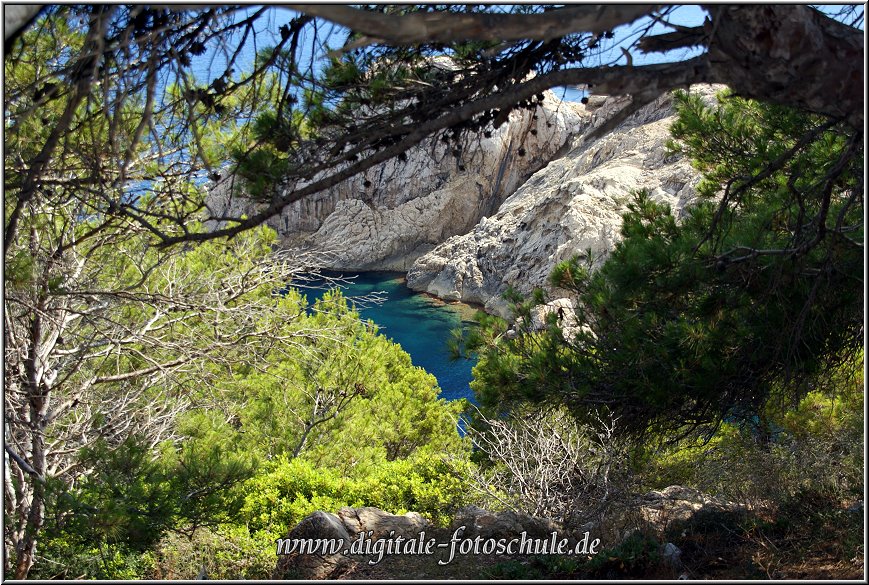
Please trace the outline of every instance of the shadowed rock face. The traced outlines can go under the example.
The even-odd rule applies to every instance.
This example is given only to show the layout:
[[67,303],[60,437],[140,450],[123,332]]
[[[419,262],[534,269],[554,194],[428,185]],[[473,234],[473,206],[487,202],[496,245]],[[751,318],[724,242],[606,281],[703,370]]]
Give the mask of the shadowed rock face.
[[[417,258],[451,236],[467,233],[485,216],[490,214],[532,174],[547,164],[566,142],[590,122],[590,115],[581,105],[563,102],[551,92],[545,92],[544,102],[537,109],[513,111],[506,123],[491,132],[491,136],[468,138],[464,144],[447,143],[437,138],[426,141],[406,153],[406,160],[392,159],[342,183],[327,191],[291,204],[281,215],[268,222],[280,233],[284,245],[328,251],[333,255],[329,268],[347,270],[407,270]],[[231,196],[228,181],[213,188],[208,200],[209,209],[231,215],[250,214],[254,207],[250,201]]]
[[[551,520],[509,511],[492,513],[473,505],[457,510],[454,520],[449,527],[435,527],[417,513],[412,512],[402,515],[394,515],[374,507],[354,508],[344,507],[335,514],[318,511],[307,516],[288,533],[288,539],[331,539],[342,542],[341,549],[347,550],[348,554],[297,553],[280,554],[273,577],[277,579],[412,578],[443,578],[447,569],[438,561],[447,559],[449,548],[437,547],[438,542],[445,547],[453,538],[466,539],[520,539],[524,535],[532,539],[549,540],[553,531],[560,538],[570,539],[572,546],[580,537]],[[426,543],[433,541],[427,554],[412,552],[398,543],[392,553],[380,556],[375,548],[360,554],[355,553],[352,544],[373,543],[378,540],[390,540],[396,543],[411,541]],[[486,559],[478,555],[458,555],[467,559],[458,559],[451,578],[479,576],[479,563],[507,559],[505,555],[499,553]],[[367,573],[375,565],[379,565],[377,573]]]
[[[484,218],[467,234],[450,238],[416,261],[408,272],[408,285],[414,289],[428,292],[442,298],[480,304],[490,313],[507,316],[507,307],[501,297],[509,285],[526,294],[536,287],[546,287],[548,275],[557,263],[590,248],[596,257],[606,255],[620,238],[621,216],[633,190],[648,189],[656,200],[667,202],[675,210],[680,210],[694,199],[698,176],[686,159],[667,156],[665,147],[673,117],[672,96],[668,94],[638,111],[613,131],[599,139],[587,142],[580,136],[573,140],[570,151],[533,175],[488,218]],[[594,104],[591,129],[621,105],[622,99],[612,99],[602,104]],[[701,86],[693,88],[710,98],[722,87]]]
[[[275,572],[275,579],[326,579],[337,573],[347,565],[348,559],[341,554],[323,554],[319,552],[311,554],[288,550],[291,546],[286,546],[277,551],[280,555]],[[316,511],[303,519],[288,535],[288,539],[331,539],[341,542],[341,548],[348,546],[353,538],[337,516],[321,511]]]

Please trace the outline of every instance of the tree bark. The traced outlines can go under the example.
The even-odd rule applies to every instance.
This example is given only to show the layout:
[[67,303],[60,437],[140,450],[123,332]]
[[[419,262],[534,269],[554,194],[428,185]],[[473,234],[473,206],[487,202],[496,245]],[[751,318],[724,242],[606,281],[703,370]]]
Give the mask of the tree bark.
[[792,107],[844,120],[858,128],[862,128],[864,117],[864,43],[863,32],[833,20],[806,6],[764,5],[751,6],[713,5],[706,7],[712,19],[707,25],[708,61],[712,81],[729,85],[734,92],[741,96]]
[[[46,367],[44,359],[42,343],[45,333],[42,315],[46,313],[47,309],[45,295],[40,294],[34,304],[37,309],[31,318],[29,334],[28,353],[24,361],[25,377],[23,387],[28,398],[29,407],[28,434],[30,452],[28,457],[32,472],[28,477],[30,488],[29,508],[26,513],[26,520],[21,538],[16,544],[16,556],[15,579],[26,579],[34,562],[37,540],[44,521],[45,499],[45,486],[43,482],[46,466],[45,431],[45,420],[50,398],[50,389],[46,383]],[[19,505],[24,509],[22,500]]]
[[13,43],[37,17],[45,5],[6,5],[3,10],[4,14],[4,52],[8,54]]
[[578,32],[601,33],[621,25],[630,23],[655,11],[659,5],[586,5],[561,8],[538,14],[503,14],[487,13],[465,14],[434,12],[421,12],[398,15],[367,11],[334,4],[291,4],[286,7],[345,26],[354,31],[393,45],[411,45],[423,43],[442,43],[475,40],[510,41],[530,38],[547,40]]

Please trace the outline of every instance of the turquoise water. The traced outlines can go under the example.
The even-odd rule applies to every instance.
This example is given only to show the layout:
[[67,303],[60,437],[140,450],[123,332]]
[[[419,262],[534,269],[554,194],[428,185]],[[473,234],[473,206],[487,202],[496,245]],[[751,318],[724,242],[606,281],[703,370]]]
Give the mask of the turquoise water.
[[[381,304],[356,303],[357,310],[364,319],[370,319],[378,325],[381,333],[400,345],[411,357],[414,365],[421,367],[435,376],[441,389],[441,397],[450,400],[466,398],[475,402],[469,385],[475,360],[463,358],[453,359],[447,345],[453,329],[462,325],[473,325],[467,320],[474,311],[465,305],[445,304],[425,295],[413,291],[406,287],[403,273],[387,272],[366,272],[359,274],[342,274],[347,282],[340,285],[348,299],[380,292],[385,299]],[[311,303],[322,295],[323,291],[306,289],[302,291]]]

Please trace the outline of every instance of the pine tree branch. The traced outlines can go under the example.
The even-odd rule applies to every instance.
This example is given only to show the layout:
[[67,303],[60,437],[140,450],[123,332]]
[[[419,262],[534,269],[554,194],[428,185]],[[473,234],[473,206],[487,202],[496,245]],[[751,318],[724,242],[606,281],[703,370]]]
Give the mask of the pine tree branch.
[[415,13],[400,15],[391,15],[332,4],[289,4],[288,8],[345,26],[356,32],[396,45],[410,45],[426,43],[443,43],[472,40],[494,40],[505,41],[527,39],[547,40],[579,32],[604,32],[621,25],[628,24],[659,9],[661,5],[590,5],[574,6],[552,10],[541,14],[495,14]]

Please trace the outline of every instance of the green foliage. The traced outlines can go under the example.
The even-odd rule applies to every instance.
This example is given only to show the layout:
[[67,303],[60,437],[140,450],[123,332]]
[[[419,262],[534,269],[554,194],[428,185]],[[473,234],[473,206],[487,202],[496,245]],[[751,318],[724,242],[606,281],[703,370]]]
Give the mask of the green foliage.
[[330,62],[330,65],[324,70],[323,79],[324,84],[331,88],[337,89],[350,87],[361,81],[362,72],[359,66],[349,54],[340,59],[333,58]]
[[[618,413],[623,430],[668,432],[719,421],[727,417],[764,419],[767,406],[798,402],[812,386],[828,381],[836,366],[850,359],[862,343],[862,216],[860,144],[849,130],[802,113],[734,98],[722,98],[717,110],[705,106],[699,98],[685,94],[678,97],[679,121],[673,125],[673,148],[680,148],[705,175],[700,194],[709,197],[726,186],[722,201],[703,200],[686,210],[680,220],[647,193],[636,193],[623,218],[622,239],[598,270],[590,271],[593,261],[587,254],[559,265],[553,273],[553,283],[576,294],[580,330],[568,343],[553,321],[545,332],[522,327],[514,340],[490,331],[488,347],[475,371],[475,389],[487,406],[514,400],[567,402],[580,416],[597,405],[608,405]],[[543,300],[539,297],[516,305],[517,321],[527,323],[530,306]]]
[[306,117],[300,111],[280,112],[270,109],[261,109],[250,126],[236,132],[229,143],[229,152],[236,165],[235,174],[245,180],[246,194],[255,199],[269,199],[277,186],[295,168],[288,153],[300,147],[302,140],[312,137],[312,124],[318,115],[313,112]]
[[[283,310],[297,316],[283,327],[282,335],[303,340],[299,347],[275,347],[255,369],[243,362],[234,367],[232,376],[217,381],[216,386],[222,406],[221,416],[203,410],[190,415],[187,425],[206,425],[200,431],[221,435],[234,448],[260,460],[275,459],[284,456],[300,455],[321,466],[356,474],[379,462],[407,458],[424,445],[445,453],[460,453],[467,449],[456,431],[456,421],[464,406],[459,402],[450,403],[438,398],[439,389],[433,376],[412,365],[409,355],[398,346],[378,334],[372,323],[362,322],[339,292],[328,293],[312,307],[310,313],[302,315],[299,296],[291,292],[281,302]],[[307,332],[328,332],[325,339]],[[232,426],[224,421],[227,416],[234,421]],[[214,424],[210,432],[204,428]]]
[[650,535],[635,531],[617,546],[600,550],[592,557],[563,556],[553,555],[533,556],[520,560],[510,560],[502,562],[485,571],[485,577],[491,579],[517,579],[521,580],[540,579],[594,579],[649,578],[661,563],[660,552],[661,543]]
[[[7,102],[5,120],[15,119],[15,124],[7,124],[4,136],[4,148],[6,152],[15,152],[23,160],[27,160],[37,154],[40,146],[48,137],[52,127],[61,116],[68,101],[68,94],[64,92],[52,74],[60,57],[73,53],[83,47],[84,35],[81,31],[75,30],[65,18],[50,18],[44,20],[45,29],[41,35],[31,31],[26,34],[30,52],[22,59],[4,59],[4,90]],[[21,180],[17,166],[12,164],[7,155],[5,163],[4,185],[8,191],[11,186],[17,187]],[[104,128],[97,124],[96,132],[89,137],[79,132],[69,137],[73,142],[71,151],[80,148],[86,152],[86,139],[99,137]],[[39,116],[29,115],[30,111],[39,110]],[[8,206],[10,195],[7,191],[5,198]],[[79,112],[83,118],[85,112]]]
[[489,579],[512,580],[564,579],[572,577],[582,564],[576,557],[552,555],[541,555],[539,556],[531,556],[526,560],[510,560],[499,563],[490,568],[484,570],[484,578]]
[[864,455],[863,444],[864,435],[862,359],[840,369],[835,378],[838,386],[810,392],[792,410],[770,409],[763,421],[759,419],[725,423],[710,437],[696,437],[676,445],[650,450],[645,476],[648,489],[660,489],[670,485],[690,485],[733,501],[755,505],[785,502],[806,490],[841,501],[859,497],[863,490]]
[[606,578],[644,577],[661,562],[660,543],[654,537],[639,531],[635,531],[622,542],[613,548],[602,550],[583,565],[582,571],[591,577]]
[[[327,294],[306,314],[303,300],[294,290],[278,301],[280,309],[273,318],[293,313],[298,318],[286,321],[286,333],[296,332],[304,341],[289,355],[287,346],[267,356],[260,368],[241,362],[229,378],[225,372],[215,378],[215,387],[203,391],[200,400],[219,400],[221,408],[193,409],[180,418],[177,429],[186,439],[178,449],[165,444],[157,458],[148,446],[133,440],[120,448],[95,447],[82,452],[81,460],[95,471],[72,492],[63,494],[49,507],[62,522],[47,528],[46,549],[57,572],[112,578],[149,575],[194,578],[203,566],[210,576],[264,577],[267,560],[261,551],[236,565],[228,564],[265,545],[273,563],[272,543],[313,510],[336,511],[343,506],[375,506],[398,514],[414,510],[443,525],[455,510],[470,501],[463,479],[469,470],[469,444],[457,433],[456,422],[465,404],[438,400],[435,378],[412,365],[408,355],[358,318],[338,292]],[[324,391],[339,393],[350,388],[352,399],[307,435],[303,421],[323,405]],[[144,550],[157,555],[156,567],[132,561]],[[194,251],[189,262],[215,263],[215,255],[199,257]],[[307,331],[330,331],[330,336],[316,338]],[[192,541],[177,538],[174,533],[188,534]]]
[[774,522],[764,528],[769,536],[786,541],[792,545],[797,544],[799,552],[804,553],[820,550],[825,552],[832,551],[836,558],[849,560],[860,554],[863,543],[863,533],[865,529],[862,511],[846,510],[839,499],[827,492],[820,492],[810,489],[803,489],[792,495],[780,504]]
[[139,574],[139,578],[166,580],[175,579],[194,580],[203,575],[210,580],[242,579],[247,580],[271,579],[276,563],[274,535],[262,531],[251,533],[246,526],[235,524],[224,524],[217,527],[201,529],[191,536],[170,533],[164,537],[151,555],[153,559],[153,568]]
[[426,449],[413,457],[394,461],[385,461],[363,473],[347,476],[332,469],[320,467],[301,458],[283,460],[270,466],[248,482],[245,488],[245,502],[241,516],[241,523],[249,527],[252,532],[265,531],[277,538],[285,536],[287,531],[309,514],[318,510],[336,512],[343,507],[375,506],[391,513],[402,514],[409,511],[418,512],[436,523],[445,524],[455,510],[469,502],[466,487],[462,481],[465,463],[448,462],[438,451]]
[[288,165],[288,160],[273,147],[269,145],[264,145],[252,151],[239,149],[233,150],[233,155],[239,163],[237,169],[238,175],[246,180],[246,188],[251,197],[263,199],[271,195],[280,179],[286,176]]
[[[141,554],[157,552],[179,565],[177,532],[194,537],[197,559],[212,549],[232,559],[238,548],[259,546],[265,533],[275,539],[305,515],[317,509],[336,510],[345,505],[372,505],[398,511],[416,510],[445,523],[451,512],[468,500],[457,470],[468,465],[469,445],[457,432],[456,422],[464,406],[439,399],[436,379],[413,364],[401,348],[378,334],[374,324],[363,322],[339,292],[328,293],[310,308],[295,289],[278,296],[269,280],[240,296],[220,299],[224,306],[246,311],[241,321],[233,326],[273,332],[269,338],[247,337],[244,344],[226,345],[224,332],[204,314],[171,322],[172,338],[204,347],[211,343],[225,344],[216,361],[202,363],[196,377],[208,384],[155,384],[142,394],[143,409],[153,400],[171,405],[180,390],[190,403],[172,429],[182,440],[154,447],[133,436],[124,445],[98,443],[80,452],[76,464],[92,471],[73,488],[59,480],[47,508],[52,519],[44,529],[44,559],[37,573],[112,578],[143,576],[150,569]],[[96,248],[92,253],[105,287],[137,287],[147,266],[157,264],[144,281],[151,291],[180,286],[209,291],[216,278],[255,274],[269,254],[274,232],[264,229],[240,235],[229,243],[208,243],[166,258],[132,237],[112,249]],[[153,348],[142,345],[110,362],[100,360],[76,376],[132,370],[149,364],[145,357],[171,359],[172,346]],[[122,303],[112,309],[120,322],[136,322],[158,314],[150,304]],[[254,558],[239,573],[262,576],[262,556]],[[97,414],[92,423],[97,430],[107,424],[108,416]],[[207,565],[212,574],[233,574],[228,567]],[[119,385],[109,385],[102,391],[108,401]],[[288,467],[275,467],[274,461],[283,461]],[[176,569],[190,576],[187,566]]]
[[320,469],[300,459],[285,460],[270,466],[271,470],[265,470],[246,484],[244,506],[242,510],[244,521],[253,531],[266,530],[277,539],[308,514],[321,509],[332,511],[347,505],[357,505],[357,495],[349,488],[350,482],[338,474],[327,469]]
[[29,578],[40,580],[56,579],[73,580],[89,579],[126,580],[140,579],[153,571],[157,563],[155,556],[151,551],[130,550],[122,545],[99,546],[92,544],[84,544],[77,538],[52,537],[45,540],[40,547],[40,557],[45,561],[36,563],[30,573]]
[[468,42],[458,43],[452,46],[453,53],[453,57],[457,62],[466,64],[480,61],[484,53],[496,47],[500,44],[498,41],[470,41]]
[[706,508],[686,519],[670,522],[662,536],[665,541],[674,543],[680,548],[688,573],[718,577],[729,575],[759,579],[805,577],[813,574],[829,577],[827,567],[836,566],[847,575],[853,571],[856,576],[862,568],[855,563],[862,555],[864,525],[862,511],[848,510],[842,502],[828,493],[802,489],[758,513],[749,509],[733,510]]
[[418,512],[440,526],[447,525],[457,509],[472,502],[472,495],[468,492],[466,479],[472,466],[466,459],[458,459],[435,448],[427,448],[417,452],[412,458],[385,463],[360,481],[360,487],[368,505],[382,508],[399,514],[411,511]]
[[167,531],[212,524],[228,520],[242,504],[235,486],[251,475],[250,466],[222,453],[212,445],[188,443],[177,453],[167,445],[163,456],[155,459],[149,446],[133,435],[118,447],[110,447],[103,442],[84,449],[80,456],[80,462],[93,470],[83,481],[71,489],[60,483],[53,483],[53,496],[48,505],[51,512],[44,533],[43,557],[52,562],[40,567],[36,575],[60,574],[70,578],[81,576],[96,578],[123,579],[138,578],[154,564],[150,550]]
[[[209,551],[223,551],[229,558],[237,554],[231,543],[238,541],[243,546],[274,542],[307,515],[317,510],[335,511],[345,506],[375,506],[397,514],[416,510],[437,523],[446,524],[454,510],[470,502],[463,479],[469,468],[469,444],[457,434],[456,421],[465,404],[439,400],[435,378],[411,364],[409,356],[398,346],[379,335],[371,323],[362,322],[339,292],[328,293],[305,313],[303,300],[292,289],[280,302],[298,318],[286,325],[284,334],[298,334],[302,342],[291,351],[287,346],[267,355],[256,368],[242,362],[207,392],[211,400],[218,396],[220,407],[192,411],[183,417],[179,429],[199,444],[212,444],[228,457],[245,458],[258,465],[258,471],[241,488],[242,508],[216,529],[209,529],[188,546],[168,535],[158,550],[168,564],[165,574],[195,576],[203,565],[209,575],[262,575],[262,564],[254,559],[237,572],[207,560]],[[188,564],[180,551],[200,560]],[[308,331],[330,332],[327,336],[313,337]]]

